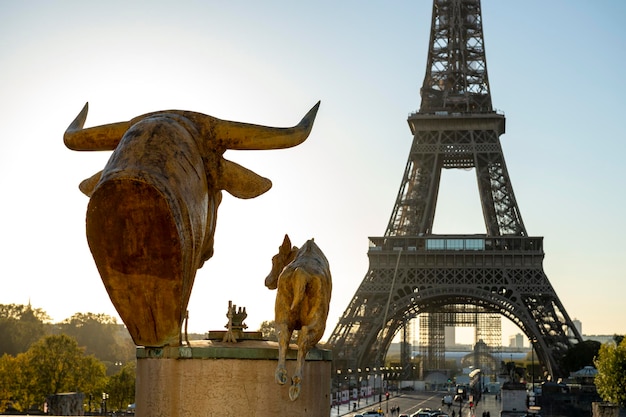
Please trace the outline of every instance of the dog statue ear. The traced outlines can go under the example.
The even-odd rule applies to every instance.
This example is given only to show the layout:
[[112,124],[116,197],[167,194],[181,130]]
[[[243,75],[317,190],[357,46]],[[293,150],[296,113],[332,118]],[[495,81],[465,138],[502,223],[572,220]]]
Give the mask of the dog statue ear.
[[278,251],[281,253],[287,253],[291,251],[291,243],[288,234],[285,234],[285,236],[282,244]]

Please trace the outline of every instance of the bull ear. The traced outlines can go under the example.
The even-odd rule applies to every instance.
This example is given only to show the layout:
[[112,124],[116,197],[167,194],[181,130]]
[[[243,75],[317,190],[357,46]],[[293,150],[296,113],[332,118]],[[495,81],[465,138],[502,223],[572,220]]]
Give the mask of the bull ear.
[[79,186],[80,191],[87,196],[91,197],[96,186],[100,180],[102,174],[102,170],[89,178],[82,181]]
[[221,165],[221,170],[218,187],[228,192],[235,197],[245,199],[254,198],[264,193],[270,189],[272,185],[271,181],[247,169],[240,165],[222,158]]

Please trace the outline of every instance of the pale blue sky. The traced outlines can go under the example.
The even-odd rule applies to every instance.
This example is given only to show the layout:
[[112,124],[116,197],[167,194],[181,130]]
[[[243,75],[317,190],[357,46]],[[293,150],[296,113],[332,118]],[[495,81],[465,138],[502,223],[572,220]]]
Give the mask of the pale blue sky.
[[[91,104],[86,126],[122,121],[155,110],[178,109],[197,111],[226,119],[276,126],[293,126],[318,99],[322,102],[312,134],[301,147],[279,151],[228,151],[227,157],[273,180],[274,187],[255,200],[238,200],[227,194],[219,210],[214,257],[198,273],[190,303],[190,332],[224,329],[228,301],[247,308],[250,330],[273,317],[274,294],[262,285],[272,258],[286,231],[297,245],[313,236],[329,259],[335,285],[325,339],[349,303],[368,269],[367,237],[383,235],[393,206],[412,140],[406,117],[419,108],[430,30],[432,1],[271,1],[89,2],[79,1],[0,1],[0,173],[2,236],[0,243],[0,304],[31,302],[59,321],[79,312],[115,314],[87,248],[84,226],[87,199],[77,188],[80,181],[101,169],[110,154],[73,152],[64,147],[61,135],[87,100]],[[626,276],[624,272],[625,138],[626,83],[622,82],[626,63],[626,3],[621,1],[529,1],[482,0],[485,42],[493,105],[507,116],[507,132],[501,138],[512,183],[528,234],[545,237],[545,271],[570,316],[583,321],[583,334],[626,334]],[[484,233],[474,172],[446,171],[442,180],[435,233]],[[505,335],[515,332],[505,325]]]

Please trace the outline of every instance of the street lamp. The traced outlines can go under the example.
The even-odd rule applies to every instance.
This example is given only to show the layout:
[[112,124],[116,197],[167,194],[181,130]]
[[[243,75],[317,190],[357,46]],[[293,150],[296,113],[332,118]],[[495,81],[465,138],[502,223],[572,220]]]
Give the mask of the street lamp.
[[[389,384],[387,381],[386,394],[386,414],[389,414]],[[387,373],[387,380],[389,377],[389,373]],[[391,367],[386,369],[390,370],[388,369],[393,369],[393,367]]]
[[106,409],[106,404],[108,397],[109,399],[109,394],[104,392],[102,394],[102,403],[103,415],[105,415],[107,414]]
[[360,403],[361,389],[361,382],[362,376],[361,372],[362,372],[361,368],[358,368],[357,371],[358,376],[357,389],[357,407],[361,408],[360,407]]
[[534,358],[534,347],[537,340],[537,339],[534,338],[530,340],[531,354],[531,375],[532,373],[531,379],[532,377],[531,384],[531,391],[534,396],[534,381],[535,377]]
[[372,402],[375,402],[376,397],[376,390],[377,372],[377,368],[375,367],[373,368],[374,376],[374,391],[373,389],[374,401]]
[[341,396],[340,389],[340,382],[341,370],[338,369],[337,372],[337,416],[341,415],[340,414],[340,405],[341,401],[340,400]]
[[384,377],[384,370],[387,368],[379,367],[379,370],[381,374],[381,380],[379,394],[379,398],[378,396],[379,402],[379,407],[380,409],[380,404],[382,400],[383,385]]
[[366,401],[366,405],[368,404],[368,400],[370,391],[369,386],[370,371],[369,367],[367,367],[365,368],[367,375],[367,392],[365,396]]
[[403,368],[401,367],[397,367],[397,372],[396,391],[396,395],[399,395],[399,392],[403,377]]
[[348,394],[348,409],[350,409],[351,401],[352,397],[350,394],[352,390],[352,370],[353,369],[349,368],[347,370],[347,376],[344,378],[347,380]]

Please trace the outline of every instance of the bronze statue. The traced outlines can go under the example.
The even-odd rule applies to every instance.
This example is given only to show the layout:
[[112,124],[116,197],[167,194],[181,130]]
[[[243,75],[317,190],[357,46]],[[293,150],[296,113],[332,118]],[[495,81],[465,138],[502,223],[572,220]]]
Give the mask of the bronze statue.
[[318,101],[297,126],[290,128],[275,128],[223,120],[196,112],[173,110],[148,113],[128,121],[83,129],[88,109],[87,104],[65,132],[64,141],[68,148],[81,151],[114,150],[103,170],[80,184],[81,191],[90,197],[86,217],[86,231],[91,252],[110,298],[137,345],[152,346],[177,345],[180,341],[180,333],[197,269],[212,256],[217,213],[222,189],[239,198],[254,198],[271,189],[271,181],[222,157],[227,149],[250,150],[281,149],[296,146],[309,136],[319,105]]
[[272,258],[272,270],[265,280],[265,285],[270,289],[278,288],[275,305],[275,323],[279,341],[279,356],[275,376],[276,382],[282,385],[287,382],[287,371],[285,365],[286,353],[293,331],[298,329],[298,336],[297,341],[298,349],[296,369],[292,377],[289,395],[292,401],[298,398],[301,388],[302,370],[307,352],[316,345],[324,334],[332,290],[332,280],[328,262],[325,256],[312,239],[307,241],[300,249],[291,246],[290,238],[286,235],[277,255]]

